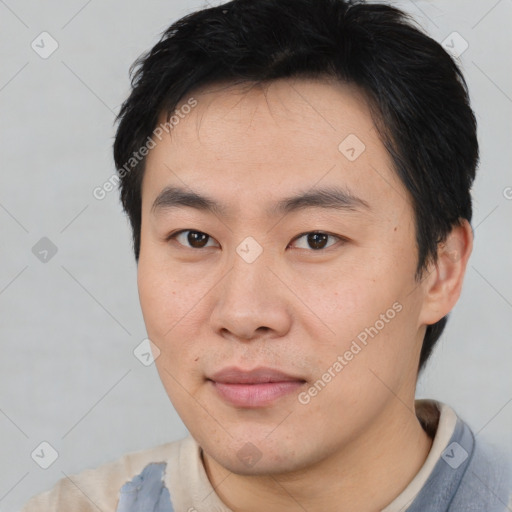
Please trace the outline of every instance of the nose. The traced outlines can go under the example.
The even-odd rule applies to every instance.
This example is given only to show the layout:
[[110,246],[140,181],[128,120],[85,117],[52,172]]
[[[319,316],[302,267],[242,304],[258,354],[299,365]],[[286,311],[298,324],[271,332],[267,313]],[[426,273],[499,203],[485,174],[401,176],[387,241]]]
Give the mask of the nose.
[[276,276],[276,270],[263,255],[251,263],[236,255],[231,269],[215,289],[213,310],[210,319],[213,329],[219,334],[224,337],[247,341],[253,340],[260,337],[271,338],[284,336],[290,328],[291,322],[289,295],[284,285]]

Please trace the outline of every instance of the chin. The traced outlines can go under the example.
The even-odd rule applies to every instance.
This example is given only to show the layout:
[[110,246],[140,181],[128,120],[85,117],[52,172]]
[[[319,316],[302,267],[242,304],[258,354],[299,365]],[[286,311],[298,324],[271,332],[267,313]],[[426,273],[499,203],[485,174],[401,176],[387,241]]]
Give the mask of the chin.
[[209,442],[204,443],[198,440],[204,451],[220,465],[231,472],[239,475],[252,476],[276,475],[298,471],[315,463],[315,458],[319,458],[319,453],[315,449],[315,445],[309,445],[304,452],[304,443],[300,439],[280,438],[276,435],[274,439],[268,438],[268,432],[256,434],[252,435],[231,438],[227,436],[217,442],[211,442],[211,438],[204,436]]
[[244,452],[239,458],[239,453],[220,454],[222,455],[212,454],[211,456],[223,467],[233,473],[244,476],[260,476],[277,475],[292,472],[300,469],[296,456],[292,458],[278,454],[259,451],[255,451],[252,447],[245,446],[240,451]]

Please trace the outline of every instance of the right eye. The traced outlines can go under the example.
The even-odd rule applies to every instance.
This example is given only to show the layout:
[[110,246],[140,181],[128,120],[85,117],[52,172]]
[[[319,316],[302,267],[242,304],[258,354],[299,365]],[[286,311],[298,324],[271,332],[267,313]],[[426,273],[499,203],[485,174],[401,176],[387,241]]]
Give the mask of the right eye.
[[192,249],[201,249],[207,247],[212,247],[207,245],[208,241],[214,239],[207,234],[203,232],[195,230],[185,229],[186,230],[181,230],[172,234],[167,237],[167,240],[176,240],[179,244]]

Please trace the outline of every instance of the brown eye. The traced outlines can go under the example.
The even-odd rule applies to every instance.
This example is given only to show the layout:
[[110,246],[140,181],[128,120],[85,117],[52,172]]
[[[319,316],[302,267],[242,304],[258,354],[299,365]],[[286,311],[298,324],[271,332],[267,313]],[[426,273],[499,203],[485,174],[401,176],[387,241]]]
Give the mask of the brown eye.
[[[341,238],[337,236],[328,233],[322,232],[310,232],[302,235],[296,238],[295,241],[296,242],[302,239],[305,239],[307,247],[302,246],[298,248],[312,249],[316,251],[332,246],[337,240],[341,240]],[[328,243],[330,238],[335,240],[331,243]]]
[[192,231],[189,231],[187,236],[187,240],[193,248],[201,248],[205,246],[208,240],[209,236],[204,233]]
[[320,249],[324,248],[327,243],[327,241],[329,237],[330,236],[324,233],[311,233],[307,235],[307,240],[309,245],[314,249]]
[[205,233],[199,231],[191,230],[182,230],[168,237],[168,240],[175,239],[182,245],[189,248],[197,249],[201,249],[207,247],[208,241],[212,238]]

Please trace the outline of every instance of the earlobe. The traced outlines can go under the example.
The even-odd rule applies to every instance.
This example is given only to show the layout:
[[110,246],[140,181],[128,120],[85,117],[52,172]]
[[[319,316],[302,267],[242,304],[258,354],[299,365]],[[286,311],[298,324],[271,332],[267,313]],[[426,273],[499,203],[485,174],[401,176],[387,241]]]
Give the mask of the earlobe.
[[423,304],[419,319],[419,325],[429,325],[435,323],[448,314],[454,307],[460,295],[467,264],[473,247],[473,231],[467,219],[461,219],[460,225],[454,226],[445,241],[438,244],[438,258],[436,263],[431,266],[423,283],[424,297]]

